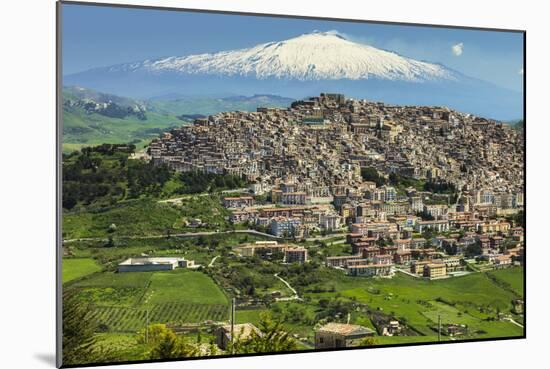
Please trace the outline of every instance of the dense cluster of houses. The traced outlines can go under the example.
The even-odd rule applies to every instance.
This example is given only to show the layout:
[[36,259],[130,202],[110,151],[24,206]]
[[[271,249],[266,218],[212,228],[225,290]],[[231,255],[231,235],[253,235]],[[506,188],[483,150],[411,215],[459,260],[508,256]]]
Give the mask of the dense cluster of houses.
[[[523,228],[513,226],[506,218],[521,211],[524,205],[524,147],[521,133],[501,123],[441,107],[399,106],[345,98],[342,94],[326,94],[295,102],[288,108],[258,108],[256,112],[225,112],[194,120],[194,124],[171,130],[151,143],[150,152],[153,163],[170,165],[174,170],[240,175],[250,182],[249,193],[224,198],[223,203],[231,212],[230,220],[234,223],[243,223],[284,239],[302,239],[321,234],[348,232],[353,255],[341,255],[327,261],[328,265],[343,268],[351,275],[390,276],[394,265],[418,265],[413,273],[433,278],[443,277],[456,270],[453,258],[479,250],[478,257],[497,266],[505,266],[523,259]],[[406,178],[419,185],[402,185],[394,178]],[[380,178],[365,180],[364,169]],[[256,196],[268,199],[257,204]],[[288,258],[293,260],[292,251],[288,251]]]
[[[317,197],[336,196],[359,189],[362,183],[361,168],[373,167],[385,176],[393,173],[412,178],[446,182],[465,190],[464,203],[483,203],[503,210],[523,205],[523,138],[519,132],[498,122],[454,111],[444,107],[402,106],[348,99],[339,94],[322,94],[317,97],[295,102],[288,108],[258,108],[256,112],[225,112],[194,120],[194,124],[174,129],[151,142],[150,151],[153,163],[164,163],[179,171],[197,171],[209,173],[227,173],[244,176],[253,184],[254,195],[271,192],[277,203],[300,206]],[[388,202],[398,198],[398,194],[390,188],[380,188],[372,193],[372,200],[379,200],[381,196]],[[285,188],[289,183],[292,188]]]

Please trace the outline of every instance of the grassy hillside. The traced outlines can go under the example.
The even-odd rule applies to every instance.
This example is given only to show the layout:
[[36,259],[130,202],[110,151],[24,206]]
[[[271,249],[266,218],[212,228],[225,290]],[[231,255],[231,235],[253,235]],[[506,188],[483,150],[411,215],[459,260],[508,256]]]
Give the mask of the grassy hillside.
[[99,271],[103,268],[93,259],[89,258],[72,258],[63,260],[62,267],[62,279],[63,283],[65,283],[85,276]]
[[[149,310],[149,323],[184,322],[201,322],[207,320],[226,320],[228,316],[228,301],[226,296],[212,280],[205,274],[198,271],[178,270],[166,272],[149,272],[117,273],[107,272],[94,275],[73,284],[69,288],[77,288],[79,297],[93,305],[88,318],[99,323],[103,331],[114,332],[130,332],[134,333],[146,325],[146,310]],[[73,259],[64,259],[64,263]]]
[[63,93],[63,152],[70,152],[84,147],[108,143],[127,143],[136,145],[138,149],[142,148],[161,133],[175,127],[191,123],[194,116],[200,116],[214,114],[223,111],[255,111],[258,106],[279,107],[286,107],[290,105],[292,99],[268,95],[262,95],[247,97],[241,96],[222,98],[198,97],[180,97],[172,99],[159,99],[143,101],[117,96],[79,87],[65,86]]
[[63,150],[66,152],[79,149],[85,146],[98,145],[104,143],[129,143],[134,144],[139,148],[143,147],[162,132],[174,127],[178,127],[185,123],[173,115],[165,113],[149,112],[145,112],[147,120],[141,120],[134,116],[130,116],[123,118],[116,118],[104,116],[96,113],[89,114],[81,108],[75,108],[70,110],[64,109],[63,114]]

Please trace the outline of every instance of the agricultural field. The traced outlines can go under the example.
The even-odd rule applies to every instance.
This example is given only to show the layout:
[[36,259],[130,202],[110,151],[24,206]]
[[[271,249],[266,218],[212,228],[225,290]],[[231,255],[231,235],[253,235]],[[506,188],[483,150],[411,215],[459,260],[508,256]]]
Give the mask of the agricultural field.
[[221,305],[227,305],[228,302],[226,297],[208,276],[199,272],[184,270],[178,270],[169,272],[158,272],[152,274],[148,288],[141,303],[151,305],[184,301],[187,303]]
[[89,317],[98,323],[101,330],[105,332],[134,333],[146,326],[148,317],[150,324],[157,323],[199,323],[207,320],[218,321],[228,319],[228,301],[225,295],[208,276],[199,271],[177,270],[176,271],[115,273],[109,272],[98,273],[69,286],[78,290],[78,296],[83,300],[91,304],[92,308]]
[[[521,328],[509,322],[496,320],[497,313],[509,313],[512,307],[511,301],[517,297],[512,293],[495,285],[489,277],[481,272],[465,276],[436,281],[424,280],[398,274],[391,279],[375,279],[340,277],[334,277],[336,292],[316,294],[312,293],[307,295],[313,299],[320,298],[341,299],[367,305],[369,309],[388,314],[404,322],[420,335],[432,336],[436,334],[435,327],[440,315],[444,324],[466,324],[469,328],[470,335],[463,338],[483,338],[509,336],[519,336],[523,333]],[[497,277],[501,273],[511,273],[506,270],[493,272]]]
[[[375,316],[384,316],[399,320],[408,330],[407,336],[375,336],[375,344],[382,345],[438,341],[437,322],[440,317],[442,325],[450,324],[465,325],[468,332],[458,337],[441,336],[441,340],[464,340],[482,338],[522,336],[523,331],[521,327],[499,317],[507,316],[522,324],[522,317],[511,313],[513,299],[521,298],[523,268],[511,268],[433,281],[412,277],[398,273],[392,278],[372,278],[348,277],[341,271],[325,267],[321,264],[319,255],[328,248],[344,249],[347,245],[307,242],[306,246],[312,249],[312,260],[304,265],[284,265],[276,260],[270,261],[253,258],[242,258],[232,252],[232,247],[264,238],[245,234],[214,234],[200,237],[118,238],[114,247],[106,247],[101,240],[78,241],[66,244],[66,252],[71,256],[64,260],[74,270],[79,262],[85,265],[66,287],[78,290],[78,296],[93,307],[89,317],[98,324],[100,341],[98,350],[112,341],[116,355],[138,358],[143,354],[135,335],[149,323],[172,323],[177,325],[213,321],[227,321],[229,317],[229,296],[237,296],[237,302],[256,301],[254,306],[238,305],[236,311],[237,323],[249,322],[258,326],[264,313],[282,321],[284,329],[297,339],[300,349],[313,349],[315,327],[327,321],[349,321],[377,331]],[[179,270],[159,272],[114,273],[116,265],[125,258],[142,254],[153,256],[183,256],[204,266],[202,271]],[[278,290],[282,298],[292,296],[290,291],[274,274],[281,276],[297,290],[301,300],[277,301],[271,293]],[[182,337],[194,340],[197,333],[185,333]],[[103,269],[85,272],[87,264]],[[206,267],[216,255],[218,260],[210,267]]]
[[65,283],[85,276],[99,271],[103,268],[93,259],[89,258],[67,258],[63,259],[62,266],[62,282]]
[[502,287],[513,291],[520,296],[523,296],[524,292],[524,271],[522,267],[520,268],[510,268],[488,273],[489,275],[495,277],[497,283],[501,283]]

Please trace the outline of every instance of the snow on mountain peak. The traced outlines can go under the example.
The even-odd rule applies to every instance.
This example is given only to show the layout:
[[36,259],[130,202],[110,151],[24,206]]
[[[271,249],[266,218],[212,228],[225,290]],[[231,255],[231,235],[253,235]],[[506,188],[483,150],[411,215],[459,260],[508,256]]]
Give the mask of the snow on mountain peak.
[[154,72],[175,72],[193,74],[204,74],[253,77],[264,79],[270,78],[308,80],[335,79],[350,79],[354,80],[374,78],[417,82],[439,80],[456,80],[455,73],[440,65],[419,61],[367,45],[349,40],[336,31],[322,32],[315,31],[282,41],[266,43],[243,49],[177,57],[171,57],[155,60],[148,60],[139,64],[125,65],[127,69],[137,70],[142,68]]

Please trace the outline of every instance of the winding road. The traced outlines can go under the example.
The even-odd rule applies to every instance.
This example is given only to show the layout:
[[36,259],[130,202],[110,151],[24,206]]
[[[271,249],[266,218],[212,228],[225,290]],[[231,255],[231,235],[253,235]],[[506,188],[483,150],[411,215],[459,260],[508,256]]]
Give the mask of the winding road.
[[213,257],[211,261],[208,265],[208,267],[212,267],[217,258],[219,258],[219,254],[218,256]]
[[[256,235],[262,236],[274,239],[281,239],[283,238],[266,233],[250,229],[245,230],[214,231],[206,232],[195,232],[179,233],[175,233],[168,235],[171,237],[190,237],[205,236],[219,234],[225,234],[240,233]],[[167,237],[167,234],[161,234],[159,235],[137,236],[117,236],[118,239],[155,239]],[[63,240],[63,243],[68,243],[84,241],[96,241],[107,240],[107,237],[90,237],[88,238],[79,238]]]
[[273,275],[288,287],[287,288],[291,290],[292,291],[294,295],[290,297],[287,297],[277,298],[276,301],[286,301],[297,300],[301,300],[301,299],[298,295],[297,291],[285,280],[276,273]]

